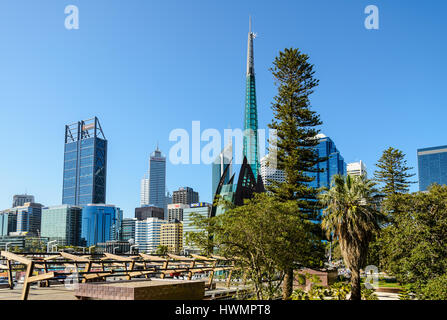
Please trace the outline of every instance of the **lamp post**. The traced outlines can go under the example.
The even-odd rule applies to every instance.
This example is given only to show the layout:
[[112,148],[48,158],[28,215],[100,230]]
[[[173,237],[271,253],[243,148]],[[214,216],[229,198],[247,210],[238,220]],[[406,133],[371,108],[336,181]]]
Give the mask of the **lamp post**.
[[114,247],[113,250],[114,255],[116,253],[116,249],[120,248],[118,247]]
[[129,253],[132,254],[133,250],[132,252],[132,248],[137,247],[138,249],[138,244],[134,244],[136,245],[132,245],[131,244]]

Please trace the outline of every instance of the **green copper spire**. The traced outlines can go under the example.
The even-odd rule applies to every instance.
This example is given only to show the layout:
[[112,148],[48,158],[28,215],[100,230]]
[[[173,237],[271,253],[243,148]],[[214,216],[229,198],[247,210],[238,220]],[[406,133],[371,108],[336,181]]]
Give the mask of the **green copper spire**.
[[256,36],[251,29],[251,19],[250,17],[248,38],[247,59],[246,88],[245,111],[244,129],[243,150],[243,155],[246,157],[256,179],[258,175],[259,162],[258,155],[258,123],[257,112],[256,91],[255,80],[253,46],[253,41]]

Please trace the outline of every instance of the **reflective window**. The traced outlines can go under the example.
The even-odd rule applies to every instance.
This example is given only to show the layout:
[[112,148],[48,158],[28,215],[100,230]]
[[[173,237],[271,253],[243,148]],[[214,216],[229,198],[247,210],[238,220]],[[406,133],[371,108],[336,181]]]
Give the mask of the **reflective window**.
[[84,167],[80,169],[80,176],[92,175],[93,171],[93,167]]
[[81,158],[80,167],[83,168],[81,167],[92,166],[93,164],[93,157],[88,157],[84,158]]
[[69,161],[65,162],[64,167],[65,170],[68,170],[76,168],[76,165],[77,161],[75,160],[71,160],[73,161]]
[[94,140],[93,138],[89,138],[87,139],[81,140],[81,147],[93,146]]
[[77,158],[77,152],[68,152],[70,153],[65,153],[65,157],[64,159],[65,161],[76,160]]
[[77,142],[73,142],[71,143],[65,144],[65,152],[68,152],[77,150]]

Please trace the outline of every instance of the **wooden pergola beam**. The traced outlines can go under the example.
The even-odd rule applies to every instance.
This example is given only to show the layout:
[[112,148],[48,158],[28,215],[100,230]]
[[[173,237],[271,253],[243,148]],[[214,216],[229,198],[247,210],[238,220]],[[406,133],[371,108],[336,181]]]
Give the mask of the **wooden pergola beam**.
[[1,255],[5,257],[10,260],[15,260],[13,261],[19,262],[23,264],[28,265],[33,261],[29,259],[7,251],[1,251]]

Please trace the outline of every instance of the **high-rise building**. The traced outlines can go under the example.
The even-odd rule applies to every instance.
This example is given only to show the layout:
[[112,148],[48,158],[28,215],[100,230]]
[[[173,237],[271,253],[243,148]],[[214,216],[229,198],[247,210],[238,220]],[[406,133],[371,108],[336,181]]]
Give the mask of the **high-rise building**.
[[29,195],[26,194],[22,195],[14,195],[13,197],[13,201],[12,208],[20,206],[22,206],[26,203],[35,203],[35,199],[33,195]]
[[98,243],[104,243],[108,241],[121,240],[123,212],[121,209],[113,205],[95,204],[90,204],[83,207],[82,212],[81,241],[82,245],[89,247]]
[[225,166],[228,165],[231,167],[227,170],[225,174],[224,183],[227,184],[232,174],[232,163],[231,165],[233,149],[232,148],[232,141],[230,140],[229,144],[225,147],[212,163],[212,195],[214,196],[216,192],[219,182],[223,174],[224,174]]
[[194,245],[186,245],[186,234],[189,232],[199,232],[203,231],[193,224],[194,220],[193,218],[195,215],[200,216],[206,218],[210,217],[212,205],[208,203],[193,203],[190,208],[185,208],[183,211],[183,247],[190,253],[199,253],[200,249]]
[[366,166],[363,161],[360,160],[359,162],[348,163],[347,166],[347,174],[353,176],[363,176],[367,177],[367,171]]
[[0,236],[7,236],[12,232],[16,232],[17,230],[17,211],[14,207],[13,209],[9,209],[1,211],[0,212]]
[[139,220],[136,218],[124,218],[122,224],[122,237],[121,237],[123,241],[128,241],[132,239],[135,241],[136,231],[136,222]]
[[41,228],[41,221],[42,205],[38,203],[26,203],[22,206],[16,207],[17,211],[17,233],[22,233],[27,232],[27,233],[39,236]]
[[168,223],[161,225],[160,240],[160,245],[167,246],[168,252],[176,254],[180,253],[183,249],[183,227],[182,223],[176,222],[171,222],[173,223]]
[[246,82],[246,93],[245,104],[244,125],[243,150],[243,154],[247,159],[248,163],[251,167],[253,173],[256,181],[258,174],[259,165],[258,130],[257,103],[256,98],[256,90],[254,66],[254,58],[253,41],[256,35],[251,31],[251,18],[248,36],[247,61]]
[[199,194],[192,189],[194,188],[186,187],[182,187],[178,190],[173,192],[172,203],[175,204],[185,204],[190,205],[191,203],[195,203],[199,202]]
[[141,187],[140,206],[148,205],[152,205],[161,208],[166,209],[166,163],[166,158],[157,147],[156,150],[151,154],[149,162],[149,171],[144,177],[141,182]]
[[316,135],[319,140],[319,144],[315,148],[319,158],[326,158],[326,160],[317,164],[315,168],[323,170],[320,172],[308,174],[316,178],[310,183],[310,186],[315,188],[326,187],[330,187],[332,177],[336,174],[346,175],[346,164],[341,154],[336,147],[334,142],[328,137],[323,134]]
[[179,221],[183,221],[183,210],[190,207],[190,205],[188,204],[178,203],[168,204],[168,219],[166,219],[170,222]]
[[153,206],[148,205],[139,208],[135,208],[135,217],[139,220],[144,220],[150,217],[155,217],[160,219],[164,219],[164,209]]
[[436,183],[442,185],[447,185],[447,146],[440,146],[438,147],[432,147],[419,149],[417,150],[418,160],[419,188],[420,191],[427,191],[430,185]]
[[106,203],[107,142],[98,119],[96,117],[92,119],[80,121],[66,126],[65,131],[64,175],[63,178],[63,189],[62,204],[73,205],[102,204]]
[[42,209],[41,232],[41,237],[47,237],[52,241],[57,240],[59,245],[76,246],[80,246],[82,214],[82,209],[81,207],[66,205],[61,205],[59,206],[45,207]]
[[147,218],[146,220],[136,221],[135,226],[135,242],[140,252],[154,253],[160,244],[160,240],[161,226],[167,222],[166,220],[162,220],[157,218]]
[[284,171],[276,168],[273,161],[275,159],[271,159],[274,153],[269,153],[261,159],[260,166],[260,174],[262,178],[263,182],[265,186],[271,186],[272,184],[271,180],[275,181],[280,182],[285,182],[285,175]]

